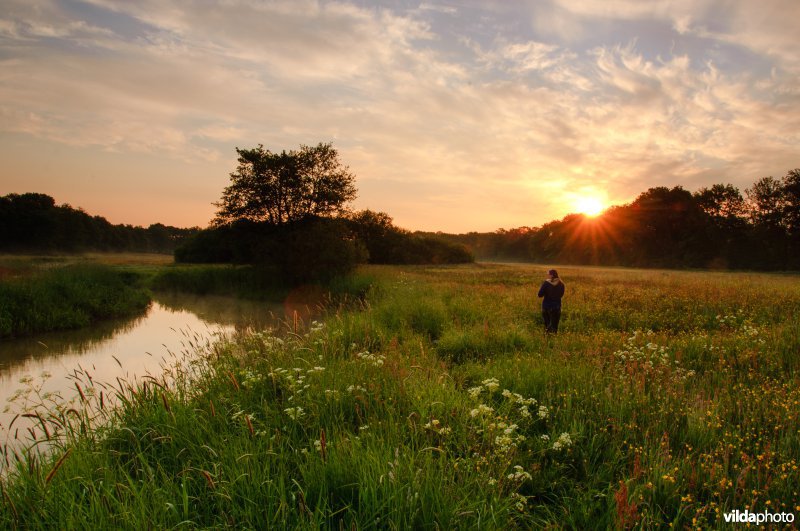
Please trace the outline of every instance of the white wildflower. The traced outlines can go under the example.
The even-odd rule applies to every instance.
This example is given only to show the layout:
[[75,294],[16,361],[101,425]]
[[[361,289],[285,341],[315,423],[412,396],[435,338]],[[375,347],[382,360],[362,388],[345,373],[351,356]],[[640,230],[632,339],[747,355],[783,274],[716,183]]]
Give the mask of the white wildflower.
[[486,387],[489,392],[492,392],[499,388],[499,381],[495,378],[491,378],[483,380],[482,384]]
[[559,437],[553,444],[553,450],[560,450],[565,448],[569,448],[573,443],[570,436],[568,432],[563,432]]
[[478,396],[482,393],[484,387],[480,386],[476,386],[471,388],[467,390],[468,394],[474,399],[479,397]]
[[515,471],[507,475],[507,479],[514,481],[519,481],[519,482],[532,479],[531,473],[524,471],[523,467],[519,465],[515,465],[514,467]]
[[288,416],[294,420],[297,420],[305,415],[304,409],[298,406],[298,407],[287,408],[283,410]]
[[484,404],[479,404],[477,408],[470,410],[470,416],[474,418],[480,415],[488,414],[494,412],[493,408]]

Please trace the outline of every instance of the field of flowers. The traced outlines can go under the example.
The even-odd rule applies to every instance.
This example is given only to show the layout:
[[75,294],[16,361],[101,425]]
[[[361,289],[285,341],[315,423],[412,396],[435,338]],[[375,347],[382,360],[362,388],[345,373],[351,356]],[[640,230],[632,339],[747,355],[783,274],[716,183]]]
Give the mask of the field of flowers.
[[[37,416],[53,450],[49,458],[33,458],[5,446],[0,527],[114,528],[233,527],[317,529],[496,528],[561,528],[584,529],[677,527],[722,528],[728,511],[800,512],[800,276],[565,267],[558,269],[567,286],[560,334],[544,335],[536,292],[546,269],[533,265],[482,265],[453,267],[366,267],[355,282],[373,282],[366,298],[332,310],[319,322],[282,332],[254,331],[202,349],[180,369],[135,387],[76,379],[77,396],[71,404],[44,403],[27,413]],[[119,406],[113,410],[104,403],[112,393]]]

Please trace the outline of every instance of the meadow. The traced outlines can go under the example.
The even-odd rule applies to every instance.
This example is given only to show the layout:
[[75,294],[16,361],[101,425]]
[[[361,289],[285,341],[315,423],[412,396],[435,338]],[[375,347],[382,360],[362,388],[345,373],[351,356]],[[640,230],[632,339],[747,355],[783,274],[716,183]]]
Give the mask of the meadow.
[[[534,265],[477,265],[442,267],[366,267],[339,284],[340,292],[361,294],[329,305],[323,319],[278,331],[250,331],[214,344],[195,344],[181,366],[135,386],[93,381],[88,373],[75,373],[76,396],[70,401],[38,394],[38,379],[22,381],[23,392],[39,401],[24,412],[41,422],[32,450],[21,452],[4,445],[0,528],[136,528],[443,529],[554,528],[585,529],[678,527],[724,528],[723,513],[734,510],[800,513],[800,358],[800,280],[797,276],[576,267],[558,268],[567,286],[561,330],[557,337],[543,334],[536,292],[545,270]],[[44,443],[51,451],[37,456],[35,447]]]

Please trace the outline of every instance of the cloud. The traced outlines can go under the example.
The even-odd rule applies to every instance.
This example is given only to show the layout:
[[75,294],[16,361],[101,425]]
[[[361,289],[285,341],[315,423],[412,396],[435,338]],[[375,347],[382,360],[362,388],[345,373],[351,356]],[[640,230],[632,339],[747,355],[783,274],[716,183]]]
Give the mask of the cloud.
[[172,3],[170,8],[165,10],[162,2],[154,0],[138,2],[114,2],[106,0],[92,0],[95,5],[122,12],[164,32],[167,40],[195,49],[203,49],[216,55],[270,68],[278,75],[315,80],[331,78],[341,81],[349,77],[361,77],[377,64],[392,60],[395,53],[400,52],[414,40],[431,38],[426,24],[407,17],[397,16],[386,10],[370,11],[343,3],[321,3],[309,1],[273,2],[268,3],[243,1],[210,3],[187,0]]
[[88,45],[96,44],[99,39],[111,37],[113,33],[107,29],[86,22],[82,20],[75,20],[67,14],[52,0],[33,0],[29,1],[7,0],[4,4],[3,12],[0,16],[0,39],[4,39],[14,44],[19,44],[34,41],[38,39],[69,39],[77,43]]
[[[702,28],[702,35],[727,43],[745,47],[754,53],[768,58],[778,67],[784,69],[794,77],[800,73],[800,49],[797,45],[797,29],[794,21],[797,10],[797,3],[791,0],[767,0],[758,3],[744,2],[732,3],[724,12],[727,17],[726,29]],[[788,82],[792,77],[787,77]]]
[[[75,10],[54,2],[39,0],[35,3],[11,1],[0,22],[0,130],[75,146],[93,146],[113,153],[148,154],[186,162],[187,172],[209,181],[227,176],[234,146],[247,147],[261,143],[274,150],[331,140],[358,176],[365,206],[390,212],[405,227],[449,230],[488,229],[541,223],[565,214],[571,194],[587,187],[601,187],[612,201],[626,201],[654,184],[706,185],[724,180],[747,186],[764,172],[780,173],[793,166],[800,127],[800,92],[790,80],[796,58],[783,23],[774,36],[764,31],[773,14],[758,19],[748,7],[720,12],[716,2],[557,1],[537,3],[532,29],[523,23],[530,14],[499,3],[491,10],[428,3],[407,11],[337,2],[262,2],[234,0],[219,3],[91,0]],[[642,20],[656,21],[684,46],[659,41],[658,50],[636,38],[607,40],[612,28]],[[753,70],[714,60],[711,48],[732,58],[746,48]],[[537,30],[549,22],[555,31]]]
[[798,7],[795,0],[766,0],[762,2],[732,2],[725,0],[660,0],[645,2],[634,0],[611,0],[600,2],[589,0],[552,0],[551,9],[559,13],[561,18],[570,19],[572,24],[581,26],[597,20],[613,21],[656,20],[668,23],[678,34],[693,34],[714,41],[746,48],[756,54],[766,56],[780,65],[795,72],[800,68],[800,50],[797,45],[796,28],[793,16]]

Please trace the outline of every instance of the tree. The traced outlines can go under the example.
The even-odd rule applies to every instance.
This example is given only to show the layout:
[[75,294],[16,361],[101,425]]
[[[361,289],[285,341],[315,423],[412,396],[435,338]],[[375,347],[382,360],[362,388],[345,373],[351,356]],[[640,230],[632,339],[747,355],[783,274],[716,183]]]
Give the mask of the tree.
[[760,225],[779,230],[783,229],[785,225],[784,217],[785,207],[785,196],[783,188],[783,184],[780,179],[776,179],[770,176],[759,179],[750,189],[746,190],[746,194],[748,198],[751,218],[756,225]]
[[707,221],[708,249],[715,256],[708,265],[720,268],[735,267],[742,267],[747,265],[754,250],[750,236],[750,226],[748,222],[748,205],[738,188],[730,184],[715,184],[709,188],[702,188],[694,193],[695,200],[708,217]]
[[796,237],[800,235],[800,169],[795,169],[788,172],[783,179],[784,221],[791,235]]
[[219,209],[212,223],[223,226],[238,220],[246,220],[279,225],[298,221],[310,217],[326,217],[344,212],[346,203],[356,198],[355,178],[348,168],[340,163],[337,152],[330,143],[321,143],[314,147],[301,145],[300,149],[275,153],[264,149],[262,144],[253,149],[235,149],[239,155],[237,171],[230,174],[231,183],[223,192],[221,201],[215,204]]
[[350,224],[354,233],[367,249],[369,262],[379,264],[401,263],[401,244],[403,239],[410,237],[410,234],[394,226],[392,218],[384,212],[375,212],[368,209],[353,213],[349,218]]
[[678,265],[703,266],[710,251],[707,238],[703,231],[705,214],[692,195],[680,186],[671,188],[663,187],[651,188],[639,195],[631,205],[629,211],[636,230],[633,243],[642,265],[651,264],[670,267]]
[[713,218],[718,219],[736,220],[743,219],[746,215],[746,204],[738,188],[730,184],[715,184],[710,188],[702,188],[693,195],[701,208]]

